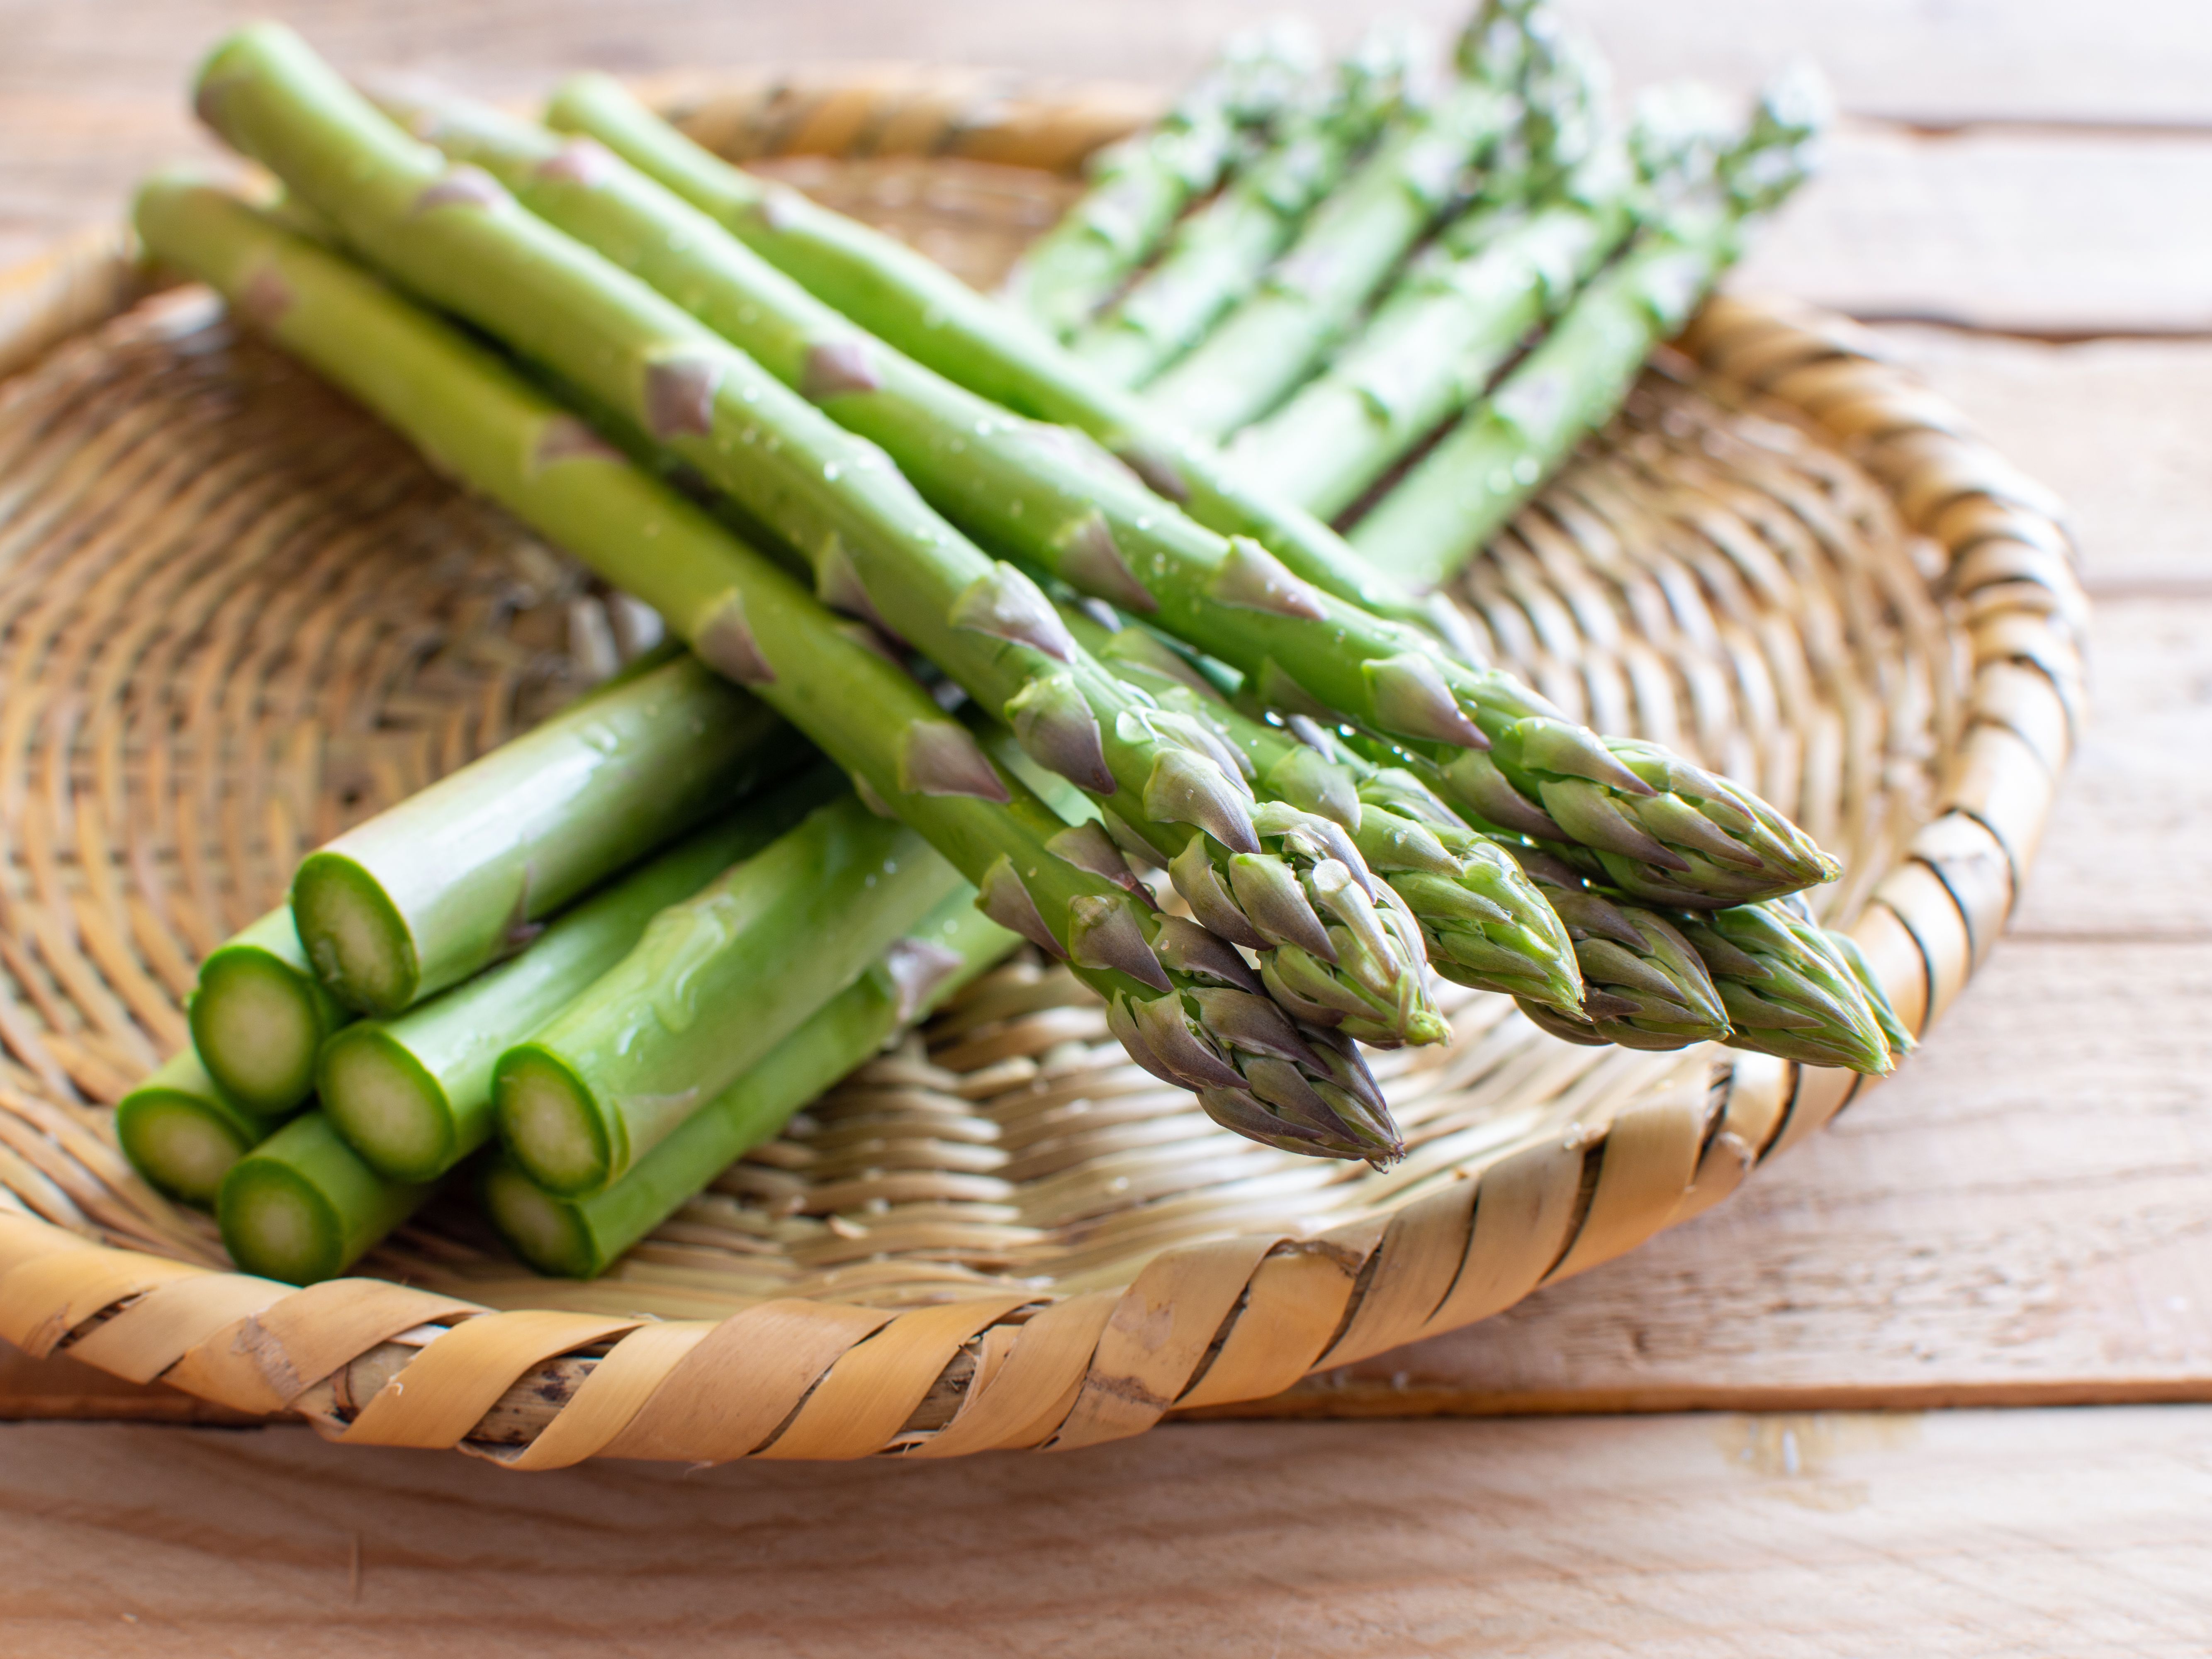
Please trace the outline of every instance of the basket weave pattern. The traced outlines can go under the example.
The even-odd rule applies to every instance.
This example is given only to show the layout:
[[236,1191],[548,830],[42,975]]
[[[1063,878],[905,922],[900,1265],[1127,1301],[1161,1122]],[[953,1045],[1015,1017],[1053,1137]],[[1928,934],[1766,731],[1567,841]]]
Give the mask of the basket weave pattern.
[[[599,1282],[546,1282],[515,1268],[458,1205],[429,1212],[345,1279],[300,1291],[226,1271],[210,1224],[148,1192],[115,1153],[106,1107],[185,1035],[178,1006],[198,956],[273,903],[303,851],[499,742],[650,641],[651,619],[428,471],[386,434],[187,289],[130,309],[110,242],[73,247],[0,292],[0,365],[76,335],[0,391],[0,1335],[252,1412],[298,1411],[348,1442],[462,1448],[526,1468],[604,1455],[707,1460],[1073,1447],[1142,1431],[1170,1408],[1261,1398],[1307,1373],[1485,1316],[1701,1211],[1852,1099],[1857,1078],[1712,1048],[1655,1055],[1558,1043],[1496,997],[1454,994],[1452,1046],[1375,1057],[1412,1150],[1387,1173],[1301,1159],[1231,1137],[1124,1058],[1096,1006],[1065,974],[1018,957],[744,1159]],[[1598,727],[1650,736],[1754,785],[1845,860],[1846,879],[1817,896],[1866,946],[1907,1024],[1925,1030],[1996,939],[2032,852],[2077,717],[2081,599],[2051,504],[1847,323],[1785,307],[1720,301],[1648,373],[1624,413],[1494,544],[1457,593],[1497,659]],[[972,280],[987,283],[1066,198],[1064,168],[1139,112],[1112,100],[1027,100],[969,77],[899,74],[817,84],[758,80],[693,101],[696,134],[912,239]]]

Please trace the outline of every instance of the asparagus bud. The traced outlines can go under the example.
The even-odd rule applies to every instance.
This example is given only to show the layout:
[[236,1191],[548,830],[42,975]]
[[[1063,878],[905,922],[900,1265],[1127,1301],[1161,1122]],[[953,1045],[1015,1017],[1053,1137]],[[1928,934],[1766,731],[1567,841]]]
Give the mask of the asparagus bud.
[[1006,281],[1006,298],[1054,335],[1071,336],[1108,299],[1127,273],[1144,263],[1162,240],[1187,202],[1212,190],[1235,162],[1249,129],[1268,122],[1291,105],[1315,72],[1316,45],[1302,28],[1278,27],[1234,38],[1219,61],[1159,121],[1093,156],[1089,167],[1091,186],[1054,228],[1027,249]]
[[1778,902],[1677,915],[1680,928],[1711,971],[1733,1027],[1729,1045],[1813,1064],[1881,1075],[1893,1069],[1892,1047],[1882,1017],[1887,999],[1868,992],[1832,934],[1826,933],[1789,902]]
[[1729,1030],[1727,1010],[1702,961],[1687,939],[1668,921],[1645,908],[1617,903],[1584,886],[1571,869],[1537,851],[1521,854],[1522,867],[1541,885],[1572,938],[1586,992],[1582,1018],[1523,999],[1522,1011],[1543,1029],[1571,1041],[1588,1044],[1611,1043],[1639,1049],[1670,1050],[1724,1037]]

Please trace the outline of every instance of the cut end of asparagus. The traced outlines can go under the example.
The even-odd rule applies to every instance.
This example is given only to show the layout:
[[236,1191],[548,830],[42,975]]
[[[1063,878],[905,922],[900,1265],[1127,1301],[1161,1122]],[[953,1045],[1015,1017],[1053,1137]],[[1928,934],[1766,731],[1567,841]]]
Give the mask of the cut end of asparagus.
[[535,1045],[523,1045],[501,1056],[494,1086],[501,1139],[529,1178],[553,1194],[585,1196],[606,1186],[617,1163],[617,1150],[609,1144],[610,1126],[584,1084],[560,1058]]
[[257,1159],[241,1161],[222,1184],[219,1218],[224,1246],[240,1268],[250,1274],[302,1285],[335,1276],[344,1269],[341,1221],[329,1200],[301,1172],[276,1161]]
[[352,859],[340,854],[319,851],[304,860],[294,881],[291,903],[299,935],[319,977],[339,1000],[364,1014],[387,1015],[403,1011],[413,1001],[421,979],[416,945],[401,915],[376,879]]
[[598,1260],[589,1236],[572,1206],[541,1189],[514,1165],[494,1162],[485,1175],[481,1191],[483,1206],[492,1224],[515,1255],[534,1271],[550,1276],[586,1279],[594,1276],[605,1264]]
[[456,1162],[453,1110],[442,1087],[404,1046],[379,1027],[359,1024],[339,1032],[324,1047],[318,1073],[322,1106],[343,1139],[380,1174],[392,1180],[421,1182],[434,1179]]
[[203,1207],[213,1206],[224,1178],[253,1144],[246,1130],[214,1104],[182,1091],[150,1085],[127,1095],[117,1108],[116,1129],[122,1149],[133,1167],[161,1192],[179,1201]]
[[210,1075],[246,1109],[262,1116],[284,1112],[301,1103],[313,1090],[316,1053],[325,1031],[314,988],[298,970],[258,947],[234,945],[218,950],[204,963],[188,1012],[193,1045]]

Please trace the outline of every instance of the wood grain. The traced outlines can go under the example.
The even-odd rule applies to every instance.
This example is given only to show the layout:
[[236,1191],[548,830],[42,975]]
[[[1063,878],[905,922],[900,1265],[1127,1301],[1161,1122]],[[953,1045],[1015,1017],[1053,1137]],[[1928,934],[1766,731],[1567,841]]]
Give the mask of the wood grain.
[[448,1456],[326,1447],[301,1429],[186,1435],[124,1426],[27,1425],[1,1431],[0,1641],[11,1656],[283,1655],[285,1658],[599,1654],[960,1656],[1209,1655],[1229,1659],[1498,1652],[1555,1659],[1790,1659],[1809,1655],[1911,1654],[1916,1659],[2197,1656],[2212,1620],[2212,1409],[2142,1408],[2041,1413],[1337,1425],[1189,1425],[1066,1457],[988,1457],[935,1465],[682,1468],[609,1463],[526,1478]]
[[[0,265],[25,258],[63,230],[118,215],[131,181],[166,161],[215,154],[188,122],[183,88],[195,60],[226,26],[270,12],[292,20],[348,70],[416,69],[501,96],[533,95],[562,70],[591,64],[627,73],[858,58],[992,64],[1029,74],[1175,85],[1231,30],[1280,12],[1274,0],[1128,0],[1112,7],[1037,6],[1026,0],[951,0],[923,7],[828,0],[805,7],[679,0],[611,15],[581,0],[368,5],[358,0],[193,0],[155,7],[143,0],[0,0]],[[1750,280],[1858,313],[1944,317],[1989,326],[2077,333],[2212,328],[2212,218],[2173,209],[2212,196],[2212,136],[2191,132],[1992,131],[1936,143],[1891,127],[1859,127],[1836,140],[1827,175],[1765,240]],[[1688,73],[1742,89],[1793,55],[1826,67],[1847,108],[1916,122],[2193,123],[2212,132],[2212,15],[2191,0],[2130,0],[2112,8],[2083,8],[2051,0],[1977,0],[1953,6],[1721,0],[1657,9],[1617,0],[1577,4],[1629,86]],[[1370,3],[1310,11],[1339,38],[1387,9]],[[1462,0],[1424,0],[1412,10],[1444,26],[1463,14]]]

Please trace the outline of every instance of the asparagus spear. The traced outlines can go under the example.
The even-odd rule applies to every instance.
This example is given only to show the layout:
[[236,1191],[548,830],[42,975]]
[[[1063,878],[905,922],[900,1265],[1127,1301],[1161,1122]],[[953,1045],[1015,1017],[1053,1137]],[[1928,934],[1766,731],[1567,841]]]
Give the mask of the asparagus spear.
[[1914,1050],[1917,1042],[1895,1011],[1863,951],[1850,934],[1824,929],[1823,940],[1844,962],[1856,980],[1881,1033],[1893,1065]]
[[[1554,811],[1621,860],[1613,878],[1633,888],[1641,869],[1666,875],[1665,894],[1714,885],[1707,903],[1770,896],[1834,878],[1834,863],[1757,798],[1678,761],[1601,742],[1510,678],[1440,659],[1426,635],[1337,600],[1368,579],[1285,553],[1294,579],[1237,544],[1224,556],[1182,539],[1151,542],[1136,573],[1127,558],[1102,577],[1092,539],[1077,539],[1048,568],[1075,588],[1123,605],[1244,672],[1279,706],[1337,714],[1377,731],[1497,750],[1463,757],[1464,799],[1515,831],[1569,840]],[[550,112],[556,125],[590,132],[701,206],[780,268],[941,372],[1018,407],[1127,439],[1132,428],[1099,420],[1108,394],[1052,352],[935,266],[870,231],[725,166],[658,122],[611,82],[588,77],[564,87]],[[1182,473],[1194,516],[1208,513],[1194,473]]]
[[1212,190],[1232,167],[1249,128],[1272,121],[1291,104],[1316,69],[1315,44],[1304,30],[1278,27],[1232,39],[1220,62],[1189,88],[1159,121],[1093,155],[1088,169],[1091,185],[1051,229],[1030,246],[1006,279],[1006,297],[1051,333],[1071,336],[1101,307],[1129,272],[1150,258],[1188,202]]
[[278,907],[214,951],[203,963],[186,1007],[193,1046],[214,1081],[248,1112],[265,1118],[280,1115],[300,1105],[313,1089],[315,1056],[322,1040],[353,1017],[315,977],[288,907]]
[[1073,355],[1102,378],[1120,386],[1140,386],[1190,347],[1259,279],[1316,204],[1325,198],[1402,100],[1414,43],[1401,29],[1373,30],[1342,64],[1326,94],[1294,102],[1280,123],[1273,147],[1178,228],[1166,251],[1104,314],[1082,329],[1070,343]]
[[341,1001],[365,1012],[391,1015],[511,953],[534,935],[538,921],[666,838],[797,761],[805,745],[760,702],[685,657],[573,707],[332,842],[304,860],[292,884],[292,915],[319,975]]
[[1156,638],[1133,626],[1110,634],[1097,617],[1069,608],[1070,628],[1122,672],[1151,687],[1162,702],[1206,720],[1245,758],[1253,775],[1275,795],[1345,827],[1366,861],[1418,921],[1437,971],[1456,982],[1580,1010],[1583,989],[1571,943],[1555,914],[1503,846],[1474,832],[1410,774],[1371,766],[1303,715],[1280,725],[1254,718],[1231,706]]
[[692,503],[583,435],[576,419],[493,356],[325,250],[284,233],[222,191],[158,180],[140,192],[135,222],[149,252],[210,283],[278,341],[363,402],[460,477],[660,612],[677,635],[804,731],[876,800],[920,830],[980,890],[979,908],[1072,966],[1107,1002],[1116,1028],[1135,1037],[1134,1057],[1166,1079],[1202,1090],[1207,1109],[1238,1132],[1315,1155],[1388,1159],[1399,1150],[1382,1098],[1352,1044],[1336,1032],[1296,1025],[1257,993],[1261,982],[1233,950],[1194,924],[1154,912],[1109,840],[1063,825],[1032,793],[998,770],[915,682],[779,568]]
[[1666,1051],[1724,1037],[1730,1029],[1727,1009],[1699,954],[1669,921],[1647,908],[1617,902],[1588,888],[1572,867],[1532,848],[1516,854],[1527,873],[1541,887],[1571,934],[1585,987],[1585,1006],[1579,1015],[1522,998],[1519,1006],[1540,1027],[1572,1042]]
[[1185,434],[1133,396],[1094,374],[1025,319],[973,290],[933,262],[879,232],[723,162],[660,121],[610,77],[586,75],[563,84],[547,112],[553,127],[591,137],[691,204],[817,297],[920,363],[1018,413],[1074,428],[1128,464],[1152,489],[1218,533],[1251,535],[1303,580],[1363,608],[1403,620],[1426,617],[1425,606],[1364,565],[1324,523],[1294,506],[1255,490],[1213,447]]
[[[793,382],[788,386],[674,304],[514,205],[489,175],[472,168],[447,176],[437,152],[412,145],[289,34],[249,30],[218,55],[210,71],[218,122],[387,266],[567,379],[691,465],[811,559],[818,592],[910,641],[984,707],[1009,722],[1038,763],[1108,799],[1115,823],[1164,859],[1185,852],[1236,882],[1270,949],[1304,949],[1361,1006],[1348,1034],[1383,1043],[1440,1041],[1446,1029],[1425,998],[1419,933],[1377,915],[1365,872],[1313,854],[1294,821],[1257,822],[1213,753],[1158,715],[1070,640],[1029,578],[988,556],[929,508],[875,445],[847,434],[808,398],[830,403],[854,424],[890,437],[902,457],[936,463],[925,478],[963,481],[963,501],[988,504],[1007,526],[1077,530],[1095,520],[1083,468],[1045,452],[1046,437],[985,414],[957,426],[927,394],[976,401],[908,364],[920,387],[885,387],[866,345],[845,324],[649,181],[632,176],[565,188],[559,175],[575,170],[548,134],[533,157],[528,131],[478,118],[470,143],[594,239],[661,249],[689,229],[720,263],[651,267],[670,286],[695,281]],[[1340,957],[1322,915],[1350,927],[1353,949]],[[1090,478],[1091,499],[1117,480]]]
[[1678,915],[1680,931],[1708,967],[1729,1014],[1734,1046],[1815,1065],[1844,1067],[1871,1075],[1883,1075],[1894,1067],[1887,1028],[1895,1024],[1885,995],[1862,984],[1849,958],[1834,941],[1844,936],[1827,933],[1787,902]]
[[650,921],[634,948],[535,1033],[499,1055],[492,1085],[501,1136],[510,1153],[543,1187],[572,1196],[600,1191],[852,980],[959,884],[958,877],[911,828],[878,817],[848,792]]
[[246,1273],[302,1285],[337,1276],[428,1199],[433,1188],[391,1182],[378,1175],[348,1146],[321,1111],[301,1115],[236,1163],[222,1180],[216,1209],[223,1242],[234,1261]]
[[1806,175],[1810,143],[1826,119],[1818,83],[1794,75],[1767,88],[1743,140],[1721,164],[1719,190],[1691,191],[1663,209],[1626,255],[1584,288],[1553,330],[1480,404],[1441,440],[1354,528],[1351,539],[1361,555],[1410,586],[1431,588],[1450,577],[1530,495],[1583,435],[1611,416],[1655,344],[1680,329],[1740,249],[1746,221],[1778,205]]
[[201,1206],[212,1206],[227,1170],[283,1120],[258,1117],[241,1108],[214,1081],[192,1050],[188,1048],[168,1060],[122,1098],[116,1108],[116,1130],[120,1146],[132,1166],[157,1189],[180,1201]]
[[426,1182],[441,1176],[491,1135],[493,1066],[503,1051],[530,1036],[629,954],[657,913],[693,894],[732,864],[758,852],[823,798],[822,786],[810,781],[777,791],[719,818],[553,919],[526,951],[392,1019],[359,1021],[328,1040],[319,1055],[316,1077],[323,1109],[343,1137],[379,1174],[394,1181]]
[[1018,940],[975,910],[972,891],[964,890],[947,900],[862,976],[825,1005],[648,1152],[620,1180],[592,1198],[568,1199],[547,1193],[510,1159],[494,1159],[486,1168],[482,1191],[485,1212],[517,1255],[540,1273],[578,1278],[595,1277],[749,1148],[773,1137],[793,1113],[1006,952]]
[[1345,351],[1274,413],[1240,432],[1229,452],[1258,484],[1330,517],[1350,507],[1443,420],[1471,403],[1538,324],[1557,313],[1626,236],[1633,224],[1638,179],[1620,142],[1595,142],[1562,173],[1555,165],[1590,122],[1557,107],[1565,100],[1587,103],[1595,96],[1589,76],[1579,75],[1529,104],[1547,112],[1526,166],[1529,194],[1545,198],[1532,211],[1487,197],[1452,221],[1413,262]]
[[1218,441],[1266,413],[1303,381],[1408,252],[1460,191],[1462,176],[1502,139],[1518,112],[1508,89],[1518,73],[1518,50],[1499,54],[1488,48],[1512,33],[1492,26],[1504,9],[1492,0],[1461,45],[1458,76],[1429,107],[1408,112],[1341,188],[1322,204],[1258,291],[1195,349],[1147,386],[1146,400],[1188,430]]

